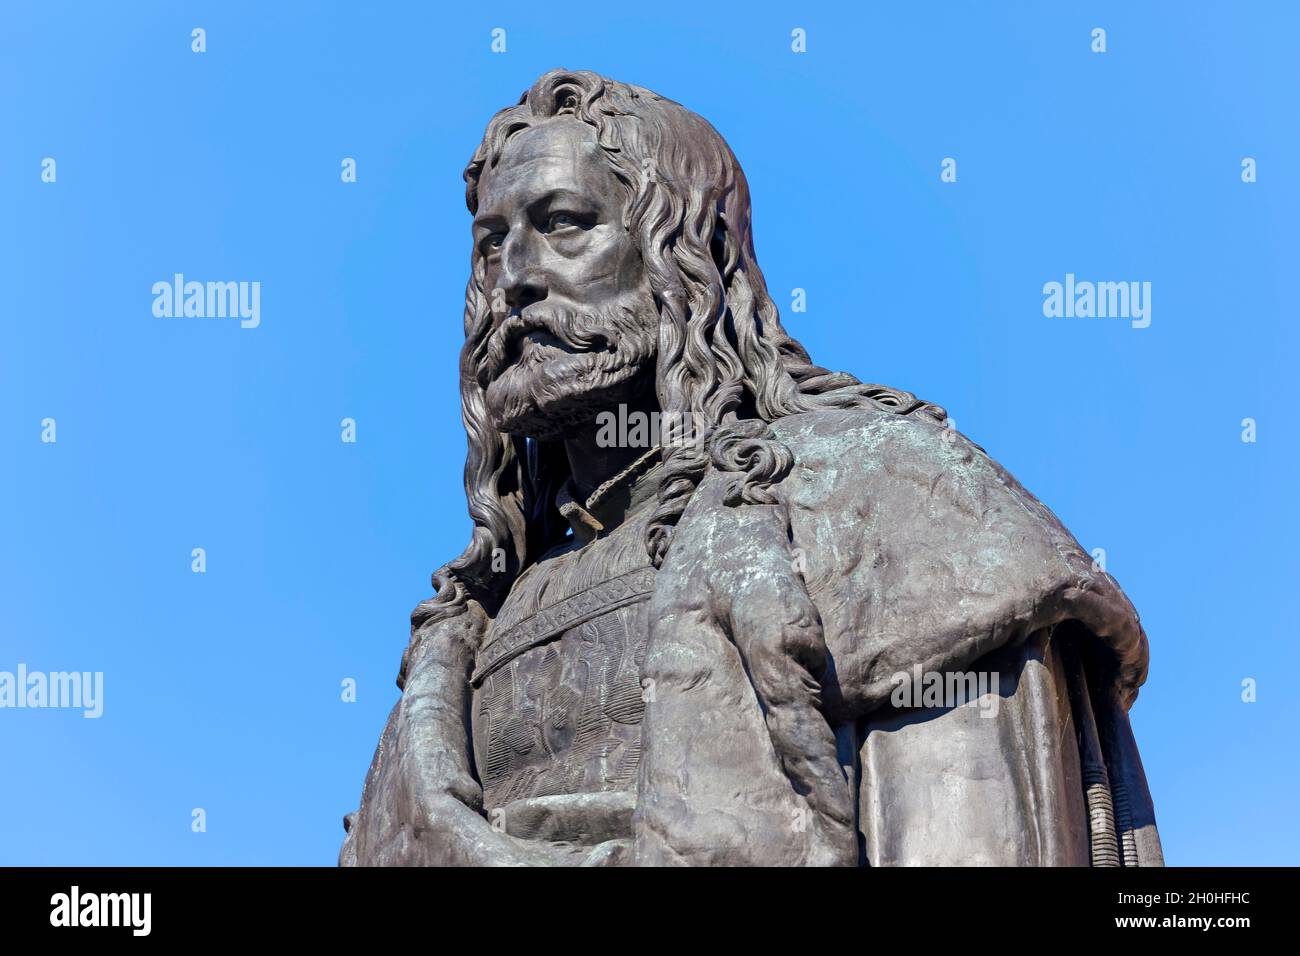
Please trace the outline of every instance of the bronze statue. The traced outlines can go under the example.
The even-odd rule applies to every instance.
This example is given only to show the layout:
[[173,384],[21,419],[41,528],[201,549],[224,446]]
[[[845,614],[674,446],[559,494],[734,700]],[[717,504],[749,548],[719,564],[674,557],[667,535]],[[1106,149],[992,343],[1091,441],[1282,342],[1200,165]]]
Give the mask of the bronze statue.
[[944,410],[905,392],[820,368],[784,329],[754,256],[747,182],[727,144],[703,118],[652,92],[586,72],[553,70],[492,120],[465,173],[474,244],[459,371],[468,448],[464,479],[474,530],[465,552],[433,574],[436,596],[417,607],[399,678],[403,692],[385,727],[339,859],[343,864],[1157,865],[1162,861],[1152,806],[1127,714],[1147,671],[1147,641],[1131,603],[1046,507],[948,422]]

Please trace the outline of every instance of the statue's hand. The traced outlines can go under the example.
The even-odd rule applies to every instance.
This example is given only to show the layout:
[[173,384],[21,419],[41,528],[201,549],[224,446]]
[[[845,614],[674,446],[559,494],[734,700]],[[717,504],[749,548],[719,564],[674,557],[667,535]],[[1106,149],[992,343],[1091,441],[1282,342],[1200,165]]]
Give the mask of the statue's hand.
[[352,819],[340,860],[365,865],[526,865],[583,864],[594,854],[591,847],[521,839],[494,825],[483,815],[481,788],[471,771],[470,744],[466,718],[469,702],[469,673],[481,621],[472,609],[457,617],[431,625],[416,635],[406,659],[404,692],[390,715],[366,781],[360,808]]
[[594,846],[607,842],[630,838],[632,834],[632,819],[636,804],[636,792],[624,790],[586,793],[560,794],[520,799],[493,810],[488,815],[493,824],[508,834],[525,840]]

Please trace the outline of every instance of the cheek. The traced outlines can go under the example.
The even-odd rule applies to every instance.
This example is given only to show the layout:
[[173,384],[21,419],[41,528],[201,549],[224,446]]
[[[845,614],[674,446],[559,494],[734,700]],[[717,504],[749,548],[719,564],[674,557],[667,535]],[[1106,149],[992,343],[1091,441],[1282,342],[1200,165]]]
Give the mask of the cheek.
[[643,272],[640,257],[631,239],[620,226],[601,225],[585,233],[579,241],[557,248],[557,252],[567,260],[566,265],[574,281],[602,285],[609,291],[616,291],[633,287],[639,283]]
[[481,275],[479,279],[483,293],[487,299],[489,310],[495,314],[498,310],[494,308],[494,291],[500,286],[500,272],[499,263],[489,262],[485,260],[481,266]]
[[621,244],[618,273],[618,281],[620,288],[631,289],[638,287],[642,284],[645,278],[645,271],[639,251],[628,235]]
[[615,264],[618,274],[622,276],[639,276],[642,271],[641,257],[636,243],[632,235],[620,224],[610,224],[606,227],[609,231],[606,244],[610,260]]

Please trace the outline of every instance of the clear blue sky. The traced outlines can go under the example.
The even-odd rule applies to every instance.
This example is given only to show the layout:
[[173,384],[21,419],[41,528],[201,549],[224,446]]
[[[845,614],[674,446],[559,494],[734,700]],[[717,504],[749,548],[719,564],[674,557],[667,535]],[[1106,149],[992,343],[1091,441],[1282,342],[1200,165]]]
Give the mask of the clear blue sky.
[[[103,671],[104,717],[89,721],[73,710],[0,710],[0,864],[332,864],[389,706],[412,607],[430,594],[428,573],[462,548],[469,526],[460,485],[464,449],[455,376],[470,239],[460,174],[489,117],[551,66],[593,69],[658,91],[705,115],[731,143],[752,184],[758,257],[789,326],[819,361],[935,400],[1106,560],[1140,611],[1151,641],[1152,673],[1132,713],[1170,863],[1300,864],[1296,821],[1298,684],[1296,272],[1299,250],[1298,8],[1291,3],[784,4],[620,3],[617,13],[582,4],[63,3],[6,1],[0,14],[0,275],[5,293],[0,371],[0,669]],[[153,317],[151,286],[180,272],[192,279],[261,282],[261,323]],[[1043,317],[1043,286],[1066,277],[1152,283],[1152,323]],[[808,312],[789,313],[793,288],[807,289]],[[358,182],[340,182],[342,158],[357,159]],[[357,444],[340,442],[342,418],[357,420]],[[1092,28],[1107,29],[1107,53],[1090,52]],[[1258,183],[1241,182],[1242,158],[1257,159]],[[939,182],[944,157],[957,159],[957,183]],[[207,573],[190,572],[194,547],[207,549]],[[191,52],[193,27],[207,29],[207,53]],[[790,51],[794,27],[807,30],[807,53]],[[56,419],[57,443],[41,442],[42,419]],[[190,831],[194,807],[206,809],[207,833]],[[1257,419],[1258,442],[1240,440],[1245,417]],[[1242,703],[1242,679],[1256,679],[1258,701]],[[507,53],[490,51],[494,27],[505,28]],[[56,159],[57,182],[41,182],[43,158]],[[341,702],[341,680],[351,677],[359,700]]]

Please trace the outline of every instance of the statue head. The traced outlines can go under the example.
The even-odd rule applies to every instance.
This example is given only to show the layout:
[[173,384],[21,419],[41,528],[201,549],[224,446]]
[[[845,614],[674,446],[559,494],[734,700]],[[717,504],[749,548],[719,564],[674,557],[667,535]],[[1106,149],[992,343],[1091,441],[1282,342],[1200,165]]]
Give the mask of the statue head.
[[628,400],[650,386],[658,334],[658,311],[638,242],[628,225],[629,194],[597,141],[595,128],[563,112],[512,132],[479,173],[471,206],[475,211],[473,223],[475,280],[487,294],[491,320],[471,360],[493,424],[503,432],[540,441],[563,438],[567,430],[589,426],[597,410]]
[[[704,118],[653,92],[583,71],[552,70],[540,77],[515,105],[495,114],[465,171],[467,205],[473,217],[472,269],[467,289],[460,379],[468,448],[464,482],[475,532],[465,552],[433,575],[438,596],[416,608],[415,625],[458,611],[469,597],[489,607],[505,595],[515,575],[563,536],[553,494],[568,472],[560,441],[571,429],[589,426],[599,412],[652,392],[656,407],[676,421],[689,421],[704,441],[663,448],[664,476],[645,542],[650,561],[660,564],[670,546],[672,530],[709,464],[738,472],[734,500],[763,500],[764,488],[789,470],[789,456],[767,427],[778,418],[820,408],[874,406],[904,414],[916,412],[943,420],[943,411],[904,392],[820,368],[783,328],[754,255],[748,187],[742,169],[725,141]],[[507,571],[493,570],[493,553],[506,555]]]

